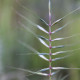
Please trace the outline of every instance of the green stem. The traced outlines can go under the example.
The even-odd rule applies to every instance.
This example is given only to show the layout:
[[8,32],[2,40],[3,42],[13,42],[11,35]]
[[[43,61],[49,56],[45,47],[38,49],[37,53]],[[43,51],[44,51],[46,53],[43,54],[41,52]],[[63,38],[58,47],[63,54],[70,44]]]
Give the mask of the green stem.
[[51,80],[51,75],[52,67],[51,62],[52,64],[52,57],[51,59],[52,54],[51,49],[52,49],[51,40],[51,1],[49,0],[49,6],[48,4],[49,8],[49,69],[50,67],[49,72],[49,80]]

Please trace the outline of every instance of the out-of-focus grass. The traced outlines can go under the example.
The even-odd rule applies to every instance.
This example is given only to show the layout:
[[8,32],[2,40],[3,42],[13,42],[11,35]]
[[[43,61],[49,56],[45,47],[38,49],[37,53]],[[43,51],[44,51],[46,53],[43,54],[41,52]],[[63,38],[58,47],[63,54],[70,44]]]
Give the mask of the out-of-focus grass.
[[15,35],[14,29],[11,23],[12,23],[12,16],[13,18],[12,11],[13,1],[9,0],[5,0],[7,1],[3,0],[3,1],[0,1],[0,6],[1,4],[0,9],[0,39],[2,48],[0,49],[2,50],[1,55],[1,60],[0,61],[3,61],[1,63],[4,65],[1,65],[4,70],[5,64],[6,63],[10,62],[8,63],[12,64],[11,59],[12,61],[12,53],[14,45]]

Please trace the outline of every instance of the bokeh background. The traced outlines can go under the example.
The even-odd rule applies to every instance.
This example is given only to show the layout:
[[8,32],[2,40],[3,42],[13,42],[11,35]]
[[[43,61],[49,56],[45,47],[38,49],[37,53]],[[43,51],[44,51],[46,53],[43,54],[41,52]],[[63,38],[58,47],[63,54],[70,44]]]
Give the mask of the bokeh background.
[[[26,71],[24,71],[17,69],[12,68],[12,67],[21,68],[33,71],[37,71],[43,68],[49,67],[48,66],[48,62],[40,58],[23,45],[18,42],[20,41],[25,43],[25,45],[29,45],[35,49],[40,52],[48,52],[48,49],[37,40],[33,33],[37,34],[38,35],[42,35],[48,38],[48,35],[47,35],[43,32],[37,29],[33,24],[34,23],[44,27],[47,31],[48,30],[48,26],[46,26],[42,21],[41,23],[40,18],[44,19],[48,24],[48,0],[0,0],[0,80],[48,80],[48,78],[42,76],[34,75],[31,74]],[[68,45],[70,44],[72,46],[68,46],[65,48],[52,50],[54,52],[62,50],[72,50],[79,49],[75,51],[74,51],[72,55],[70,57],[60,60],[56,61],[52,63],[53,66],[57,66],[70,67],[68,68],[75,67],[80,68],[80,49],[79,51],[80,45],[80,34],[79,36],[80,30],[80,10],[77,10],[76,12],[67,17],[55,26],[52,26],[52,30],[54,30],[73,20],[75,21],[60,31],[51,36],[53,37],[51,38],[64,37],[65,37],[73,35],[77,35],[72,38],[61,40],[63,41],[56,41],[51,44],[54,45],[59,45],[63,44]],[[79,7],[80,7],[80,0],[51,0],[52,8],[52,22],[64,16],[70,12],[74,10]],[[61,71],[60,71],[56,79],[56,76],[53,77],[53,80],[63,80],[57,78],[64,77],[66,74],[69,77],[64,80],[80,80],[80,70],[63,70]],[[57,57],[64,56],[63,53],[62,55],[56,56]],[[25,28],[21,25],[24,24],[25,26]],[[66,54],[71,54],[70,52]]]

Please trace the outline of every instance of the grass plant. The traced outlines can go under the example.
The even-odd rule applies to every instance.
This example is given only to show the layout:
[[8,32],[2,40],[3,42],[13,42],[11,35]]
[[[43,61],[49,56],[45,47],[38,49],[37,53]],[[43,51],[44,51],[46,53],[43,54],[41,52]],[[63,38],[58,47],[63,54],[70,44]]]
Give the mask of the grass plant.
[[[73,46],[73,44],[65,45],[60,45],[56,46],[52,44],[52,42],[58,41],[74,37],[80,35],[80,34],[72,35],[67,37],[63,37],[52,39],[52,35],[53,35],[59,31],[60,31],[64,28],[68,26],[68,25],[73,23],[75,20],[71,21],[70,21],[61,27],[55,30],[52,29],[53,27],[61,21],[65,19],[67,17],[73,14],[80,9],[80,7],[76,9],[73,11],[72,11],[68,14],[61,18],[57,20],[52,23],[51,18],[52,20],[51,7],[51,0],[49,0],[48,6],[49,14],[49,21],[48,19],[49,23],[48,23],[42,19],[40,18],[41,21],[47,26],[48,26],[49,31],[48,29],[48,31],[41,26],[37,24],[36,24],[30,20],[28,19],[24,16],[18,12],[16,10],[16,14],[17,14],[31,24],[41,31],[45,33],[47,36],[48,34],[48,38],[46,38],[41,35],[41,37],[39,34],[39,36],[33,32],[28,28],[26,28],[26,26],[19,21],[18,23],[23,27],[33,34],[44,46],[48,48],[49,52],[49,53],[44,52],[46,53],[41,53],[35,49],[31,47],[31,46],[27,44],[27,45],[23,42],[19,40],[18,41],[18,42],[26,47],[30,50],[35,54],[39,56],[39,57],[43,59],[49,63],[48,68],[46,68],[36,71],[37,72],[32,71],[19,68],[14,68],[19,70],[20,70],[34,74],[35,74],[47,77],[50,78],[47,80],[53,80],[52,76],[56,75],[59,71],[60,70],[66,69],[64,70],[71,69],[80,69],[80,68],[74,68],[60,67],[55,67],[55,64],[54,67],[52,65],[54,62],[55,61],[66,58],[74,54],[74,51],[80,50],[80,48],[72,50],[60,51],[54,53],[53,50],[55,49],[62,48],[66,47]],[[70,52],[72,52],[72,54],[69,54],[65,56],[61,57],[53,58],[55,56],[61,54],[66,54]],[[62,80],[64,80],[67,76],[67,75],[61,79]],[[45,71],[48,71],[48,73],[45,73]],[[49,57],[48,59],[46,56],[46,55]],[[47,40],[48,44],[46,42]],[[13,68],[15,67],[11,67]]]

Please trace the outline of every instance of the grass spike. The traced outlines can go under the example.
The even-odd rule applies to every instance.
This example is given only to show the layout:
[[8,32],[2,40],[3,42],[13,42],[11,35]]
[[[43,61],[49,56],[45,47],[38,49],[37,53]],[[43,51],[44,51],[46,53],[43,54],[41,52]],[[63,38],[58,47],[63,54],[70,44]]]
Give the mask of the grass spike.
[[[80,7],[71,12],[63,17],[52,23],[51,18],[52,18],[51,9],[51,0],[48,1],[49,16],[49,23],[45,23],[47,22],[43,20],[44,19],[38,18],[45,24],[47,24],[45,25],[49,27],[49,31],[48,31],[41,26],[32,22],[32,21],[27,18],[24,17],[26,16],[24,16],[18,12],[16,11],[17,14],[21,17],[27,21],[40,30],[48,34],[49,38],[49,39],[46,38],[42,36],[38,36],[30,30],[29,29],[27,30],[31,31],[31,33],[35,35],[38,40],[49,49],[49,53],[41,53],[36,50],[33,48],[27,45],[27,46],[23,44],[25,43],[23,43],[19,41],[19,42],[35,53],[40,57],[45,60],[49,62],[49,67],[47,68],[42,69],[36,72],[31,71],[27,70],[27,72],[34,74],[45,76],[48,76],[49,78],[49,80],[53,80],[52,77],[52,76],[58,72],[60,71],[57,71],[55,72],[56,71],[52,72],[52,70],[68,69],[80,69],[80,68],[73,68],[59,67],[52,67],[52,60],[54,63],[54,61],[66,58],[72,55],[73,54],[75,53],[70,54],[63,57],[53,58],[51,57],[59,54],[67,53],[68,52],[72,52],[80,49],[71,50],[61,51],[60,51],[53,53],[52,54],[52,49],[57,48],[62,48],[66,46],[73,46],[73,44],[65,45],[61,45],[55,46],[53,45],[52,47],[52,41],[57,41],[70,38],[73,37],[77,36],[76,35],[68,36],[70,37],[58,38],[52,39],[52,34],[53,34],[61,30],[73,22],[74,21],[71,21],[67,23],[63,26],[53,31],[52,30],[52,26],[53,26],[68,16],[72,14],[78,10],[80,9]],[[48,70],[49,71],[48,75],[47,73],[41,73]],[[49,43],[49,45],[47,45],[47,44],[44,40],[48,41]],[[47,55],[49,56],[49,60],[47,57],[44,56]],[[26,26],[24,25],[23,25],[20,23],[22,26]],[[21,70],[25,71],[22,69],[21,69]],[[17,67],[16,69],[18,69]],[[20,71],[20,68],[19,69]]]

